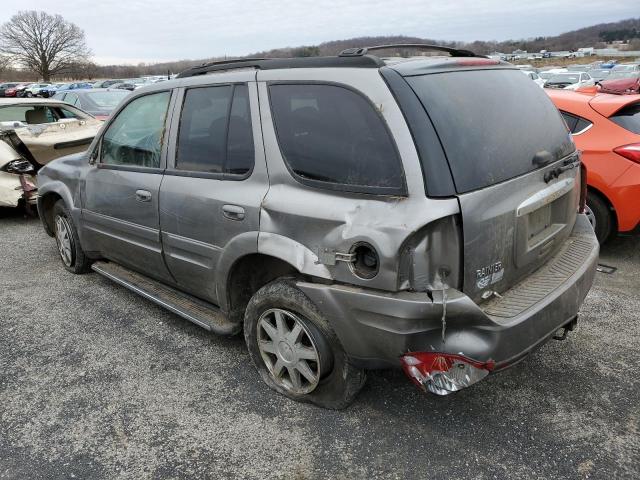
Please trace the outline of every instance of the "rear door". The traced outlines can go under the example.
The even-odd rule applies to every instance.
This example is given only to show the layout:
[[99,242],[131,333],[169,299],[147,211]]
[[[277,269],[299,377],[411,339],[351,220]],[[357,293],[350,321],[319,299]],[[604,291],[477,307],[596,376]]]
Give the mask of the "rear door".
[[169,163],[160,191],[160,219],[165,262],[180,287],[194,295],[218,304],[216,282],[217,265],[224,252],[232,249],[237,242],[247,242],[256,246],[259,227],[259,209],[268,187],[261,136],[255,79],[255,73],[246,71],[206,77],[200,83],[181,90],[177,103],[181,108],[176,114],[171,136]]
[[560,247],[571,232],[576,218],[579,195],[579,158],[562,118],[546,94],[516,70],[506,69],[465,70],[406,77],[408,82],[418,96],[433,122],[445,150],[461,208],[464,240],[464,292],[478,301],[485,291],[503,292],[545,263]]

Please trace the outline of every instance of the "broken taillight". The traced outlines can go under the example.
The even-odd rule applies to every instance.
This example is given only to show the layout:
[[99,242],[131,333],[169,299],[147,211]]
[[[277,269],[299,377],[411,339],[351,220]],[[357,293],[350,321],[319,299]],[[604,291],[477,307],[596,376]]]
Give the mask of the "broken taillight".
[[414,352],[405,354],[401,358],[402,367],[407,376],[418,386],[424,390],[439,395],[447,395],[472,385],[486,377],[495,367],[495,361],[480,362],[458,354],[453,354],[433,352]]

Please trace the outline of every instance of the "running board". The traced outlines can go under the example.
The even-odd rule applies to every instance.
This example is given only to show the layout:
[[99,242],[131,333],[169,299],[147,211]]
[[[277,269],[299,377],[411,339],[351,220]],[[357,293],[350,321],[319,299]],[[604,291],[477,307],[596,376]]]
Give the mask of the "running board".
[[241,324],[230,323],[223,313],[216,306],[207,303],[183,292],[112,262],[97,261],[93,263],[91,268],[96,272],[184,318],[205,329],[221,335],[230,335],[238,333],[241,328]]

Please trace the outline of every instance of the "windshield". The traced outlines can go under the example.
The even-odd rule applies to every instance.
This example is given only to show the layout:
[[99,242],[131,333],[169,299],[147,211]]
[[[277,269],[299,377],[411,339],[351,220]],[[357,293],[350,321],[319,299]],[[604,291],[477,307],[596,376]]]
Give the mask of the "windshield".
[[576,83],[580,81],[580,74],[556,74],[549,79],[547,83]]
[[630,65],[626,64],[624,65],[618,65],[614,67],[613,68],[612,70],[616,72],[621,71],[632,71],[637,67],[634,65]]
[[101,109],[108,110],[113,110],[120,102],[124,98],[129,95],[129,91],[104,91],[100,92],[96,91],[97,92],[88,92],[84,95],[90,102]]
[[636,78],[640,77],[640,72],[626,71],[615,71],[617,72],[612,72],[607,78],[607,80],[618,79],[632,78]]
[[22,105],[12,105],[0,107],[0,122],[20,122],[24,124],[37,124],[52,123],[67,119],[88,119],[89,117],[81,111],[69,105],[64,105],[48,104],[44,105],[30,104],[24,104]]
[[406,78],[429,115],[444,147],[458,193],[463,193],[501,182],[533,171],[545,164],[560,159],[573,152],[575,148],[561,115],[544,91],[516,70],[473,70],[424,75]]

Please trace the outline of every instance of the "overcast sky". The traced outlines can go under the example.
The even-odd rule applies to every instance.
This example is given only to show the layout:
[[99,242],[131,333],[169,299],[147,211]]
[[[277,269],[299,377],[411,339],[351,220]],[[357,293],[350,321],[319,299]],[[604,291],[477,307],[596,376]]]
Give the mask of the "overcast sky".
[[363,36],[398,34],[448,40],[500,40],[552,35],[599,23],[640,16],[640,2],[636,0],[452,0],[448,1],[436,0],[260,0],[238,1],[196,0],[102,0],[40,1],[22,0],[14,3],[8,1],[0,11],[0,23],[4,23],[19,10],[35,9],[59,14],[83,28],[97,63],[132,63],[246,54],[278,47],[318,44],[324,41]]

